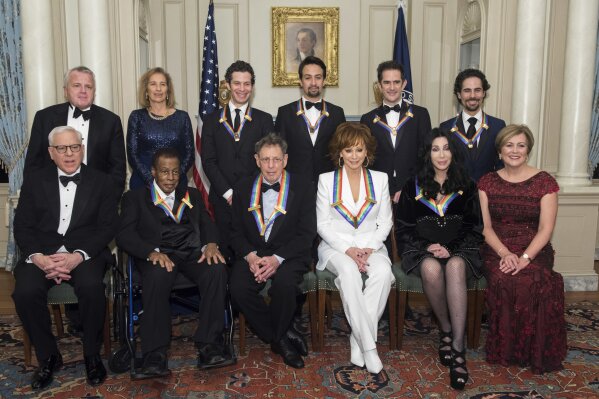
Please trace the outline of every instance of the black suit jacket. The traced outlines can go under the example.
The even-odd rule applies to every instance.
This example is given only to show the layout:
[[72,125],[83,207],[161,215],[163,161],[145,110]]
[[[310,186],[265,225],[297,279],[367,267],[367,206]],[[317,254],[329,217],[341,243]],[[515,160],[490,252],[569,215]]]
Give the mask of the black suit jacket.
[[[92,104],[87,147],[87,165],[110,175],[122,194],[125,185],[126,171],[126,157],[122,124],[119,116],[101,107]],[[33,123],[25,162],[24,173],[26,175],[37,169],[53,163],[48,152],[48,135],[54,127],[67,125],[69,102],[48,107],[36,112]]]
[[[361,116],[360,122],[368,126],[377,141],[377,146],[374,163],[372,169],[388,173],[389,187],[391,195],[402,189],[407,179],[416,173],[417,162],[419,151],[431,131],[431,121],[427,109],[416,105],[412,105],[413,118],[409,119],[397,134],[395,147],[393,147],[390,133],[378,124],[373,123],[376,116],[386,123],[386,115],[381,106]],[[400,121],[404,116],[410,106],[403,100],[400,115]]]
[[[495,140],[499,131],[507,125],[502,120],[486,114],[489,129],[481,134],[478,144],[475,148],[469,149],[451,130],[457,118],[450,119],[441,123],[440,129],[448,133],[454,142],[461,154],[465,168],[472,179],[477,182],[484,175],[489,172],[498,170],[503,167],[503,162],[499,160],[495,146]],[[457,119],[457,126],[461,133],[465,133],[466,131],[463,125],[461,113]]]
[[304,177],[294,174],[290,174],[290,189],[285,214],[278,216],[273,225],[268,242],[261,236],[252,213],[249,212],[252,185],[256,177],[247,178],[241,181],[234,189],[232,209],[233,213],[233,228],[231,236],[231,244],[237,256],[241,258],[253,251],[257,251],[258,256],[269,256],[275,254],[287,260],[297,259],[308,263],[311,259],[311,252],[312,243],[316,235],[316,225],[315,194],[313,185]]
[[106,174],[81,164],[81,180],[77,187],[70,224],[64,236],[58,233],[60,206],[58,171],[57,166],[48,166],[26,177],[22,187],[14,221],[14,236],[24,258],[34,253],[54,254],[63,244],[70,253],[77,248],[84,251],[91,257],[95,257],[104,249],[114,237],[118,224],[118,197],[115,193],[112,179]]
[[325,102],[329,116],[323,119],[319,128],[316,141],[313,146],[308,129],[302,115],[297,115],[298,107],[298,101],[279,107],[275,124],[275,130],[288,142],[288,162],[286,168],[291,173],[305,176],[316,184],[321,173],[332,171],[335,166],[329,157],[328,145],[338,125],[346,121],[343,109],[329,102]]
[[[117,245],[131,255],[141,259],[146,259],[151,252],[160,247],[162,232],[161,220],[165,214],[162,209],[153,204],[149,187],[140,187],[125,193],[121,206],[121,220],[119,229],[116,239]],[[185,189],[189,191],[192,208],[186,207],[184,211],[199,236],[202,243],[199,248],[208,243],[217,241],[217,233],[216,228],[205,208],[199,191],[195,188],[179,186],[176,190],[174,207],[177,208],[185,193]]]
[[[211,184],[210,196],[220,197],[242,178],[255,174],[258,170],[254,156],[255,152],[254,144],[269,133],[274,132],[273,124],[271,115],[256,108],[252,108],[251,120],[246,120],[240,135],[240,141],[236,143],[220,121],[221,108],[206,117],[202,128],[202,148],[201,153],[204,170]],[[225,107],[228,124],[233,124],[227,105]]]

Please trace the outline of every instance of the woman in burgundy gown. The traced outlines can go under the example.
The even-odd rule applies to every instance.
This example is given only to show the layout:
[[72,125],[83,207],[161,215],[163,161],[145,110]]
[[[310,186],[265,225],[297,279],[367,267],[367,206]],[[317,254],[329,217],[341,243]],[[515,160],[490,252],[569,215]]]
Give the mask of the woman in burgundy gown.
[[534,373],[539,373],[560,370],[567,350],[564,310],[564,289],[562,276],[553,270],[554,252],[550,242],[556,219],[559,186],[552,176],[545,172],[527,165],[528,156],[534,144],[534,137],[527,125],[509,125],[497,135],[496,148],[506,168],[484,175],[478,184],[486,244],[483,248],[484,272],[488,282],[486,301],[489,312],[489,330],[486,343],[487,362],[505,365],[529,366]]

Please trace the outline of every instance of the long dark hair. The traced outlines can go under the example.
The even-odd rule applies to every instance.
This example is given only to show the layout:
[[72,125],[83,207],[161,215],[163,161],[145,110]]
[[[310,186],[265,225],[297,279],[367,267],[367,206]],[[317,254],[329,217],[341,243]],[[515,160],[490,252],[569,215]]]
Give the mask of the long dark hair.
[[[419,166],[417,176],[419,185],[422,190],[423,194],[426,198],[436,198],[437,194],[442,193],[450,193],[465,189],[469,183],[469,178],[462,165],[461,155],[457,149],[453,141],[448,134],[435,127],[428,136],[427,140],[421,150],[419,161]],[[434,180],[435,174],[435,170],[431,158],[431,154],[432,144],[435,139],[442,137],[446,138],[452,157],[450,165],[447,172],[447,178],[442,186]]]

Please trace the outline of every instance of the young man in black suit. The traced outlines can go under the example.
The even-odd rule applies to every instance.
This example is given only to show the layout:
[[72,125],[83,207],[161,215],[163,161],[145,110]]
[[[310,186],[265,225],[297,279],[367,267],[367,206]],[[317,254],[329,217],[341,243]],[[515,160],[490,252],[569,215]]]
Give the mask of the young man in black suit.
[[81,163],[85,152],[80,132],[68,126],[53,128],[48,137],[49,146],[47,150],[55,165],[48,165],[25,177],[14,219],[14,236],[23,256],[15,268],[15,289],[12,295],[17,312],[34,347],[39,365],[34,375],[31,385],[34,390],[43,389],[52,382],[54,372],[62,366],[63,362],[51,329],[50,316],[47,305],[47,291],[56,284],[67,283],[73,285],[81,311],[83,334],[83,346],[87,380],[90,385],[99,385],[106,379],[106,372],[99,354],[102,340],[106,301],[103,279],[106,265],[112,258],[106,245],[113,239],[118,223],[117,205],[119,196],[115,193],[111,177]]
[[70,69],[66,74],[64,81],[64,94],[67,102],[48,107],[37,112],[34,118],[23,173],[27,175],[36,169],[52,163],[47,151],[48,145],[47,138],[50,131],[57,126],[70,126],[82,133],[85,150],[82,162],[90,167],[101,171],[110,175],[121,194],[124,190],[126,174],[126,159],[122,124],[119,116],[106,109],[93,104],[96,89],[94,73],[84,65]]
[[503,120],[484,113],[482,109],[487,92],[490,86],[483,72],[476,69],[466,69],[457,75],[454,85],[454,93],[463,110],[455,117],[441,123],[440,129],[450,133],[450,137],[455,141],[456,145],[462,155],[466,169],[473,180],[477,181],[486,173],[497,170],[503,167],[503,163],[499,160],[495,146],[495,140],[499,131],[507,125]]
[[[235,187],[233,203],[233,220],[232,243],[237,259],[233,267],[230,282],[230,289],[233,305],[244,314],[250,325],[260,338],[271,345],[271,349],[282,356],[285,363],[295,368],[302,368],[304,364],[301,354],[307,354],[307,347],[303,336],[293,328],[292,322],[297,305],[297,297],[300,293],[299,286],[311,260],[310,249],[316,233],[315,196],[313,185],[305,177],[285,171],[287,163],[287,145],[281,137],[273,133],[260,140],[256,145],[255,161],[261,172],[258,176],[247,178],[239,182]],[[271,300],[268,306],[259,293],[270,278],[272,282],[269,294]]]
[[201,154],[204,170],[210,182],[210,188],[209,199],[214,208],[215,217],[219,232],[219,245],[228,262],[233,254],[229,247],[230,240],[229,236],[231,228],[231,207],[233,196],[233,185],[244,177],[254,175],[257,170],[254,159],[254,144],[263,137],[274,130],[272,119],[271,115],[258,109],[251,107],[249,103],[255,82],[255,75],[253,69],[249,63],[238,60],[229,66],[225,75],[226,84],[231,93],[231,98],[227,106],[212,113],[205,118],[202,130],[202,150]]
[[224,316],[227,287],[227,273],[223,257],[218,249],[216,228],[205,208],[200,194],[196,189],[178,186],[181,171],[179,156],[175,149],[165,148],[157,151],[153,157],[152,175],[155,181],[150,188],[143,187],[127,192],[123,198],[120,228],[116,239],[119,246],[136,259],[135,265],[142,275],[143,297],[143,315],[140,328],[143,362],[138,378],[146,378],[169,375],[167,350],[170,344],[171,320],[169,297],[178,272],[182,273],[196,284],[200,295],[198,326],[194,338],[198,351],[198,367],[204,368],[219,367],[233,363],[232,358],[226,354],[223,344]]
[[275,124],[275,130],[288,142],[288,153],[289,159],[287,170],[294,174],[300,174],[311,180],[315,185],[318,181],[318,176],[322,173],[333,170],[334,164],[328,157],[328,145],[338,125],[346,121],[343,109],[329,102],[324,101],[323,94],[326,76],[326,66],[322,60],[314,56],[308,56],[301,63],[299,67],[300,86],[302,90],[302,98],[279,108]]
[[416,173],[416,168],[418,153],[420,147],[431,130],[431,123],[429,114],[426,108],[415,105],[402,100],[402,92],[408,82],[404,77],[403,65],[395,61],[384,61],[377,68],[377,76],[379,87],[383,96],[383,101],[382,105],[363,115],[360,122],[368,126],[377,141],[375,161],[371,168],[388,173],[390,194],[393,202],[397,204],[403,186],[407,179]]

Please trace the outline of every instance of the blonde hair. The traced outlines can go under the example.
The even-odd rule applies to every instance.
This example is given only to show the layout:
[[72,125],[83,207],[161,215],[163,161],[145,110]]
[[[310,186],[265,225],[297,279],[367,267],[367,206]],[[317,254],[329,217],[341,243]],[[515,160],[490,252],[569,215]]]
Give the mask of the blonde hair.
[[147,87],[151,76],[158,73],[163,75],[165,77],[167,85],[167,95],[166,104],[168,108],[173,108],[175,105],[175,99],[173,83],[171,76],[161,67],[155,67],[145,72],[140,79],[138,89],[138,101],[140,105],[144,108],[150,107],[149,99],[147,93]]
[[534,137],[530,129],[527,125],[523,124],[510,124],[503,128],[498,134],[495,141],[495,146],[498,153],[500,153],[503,146],[512,138],[520,134],[524,134],[526,138],[527,144],[527,154],[531,154],[530,153],[534,145]]

